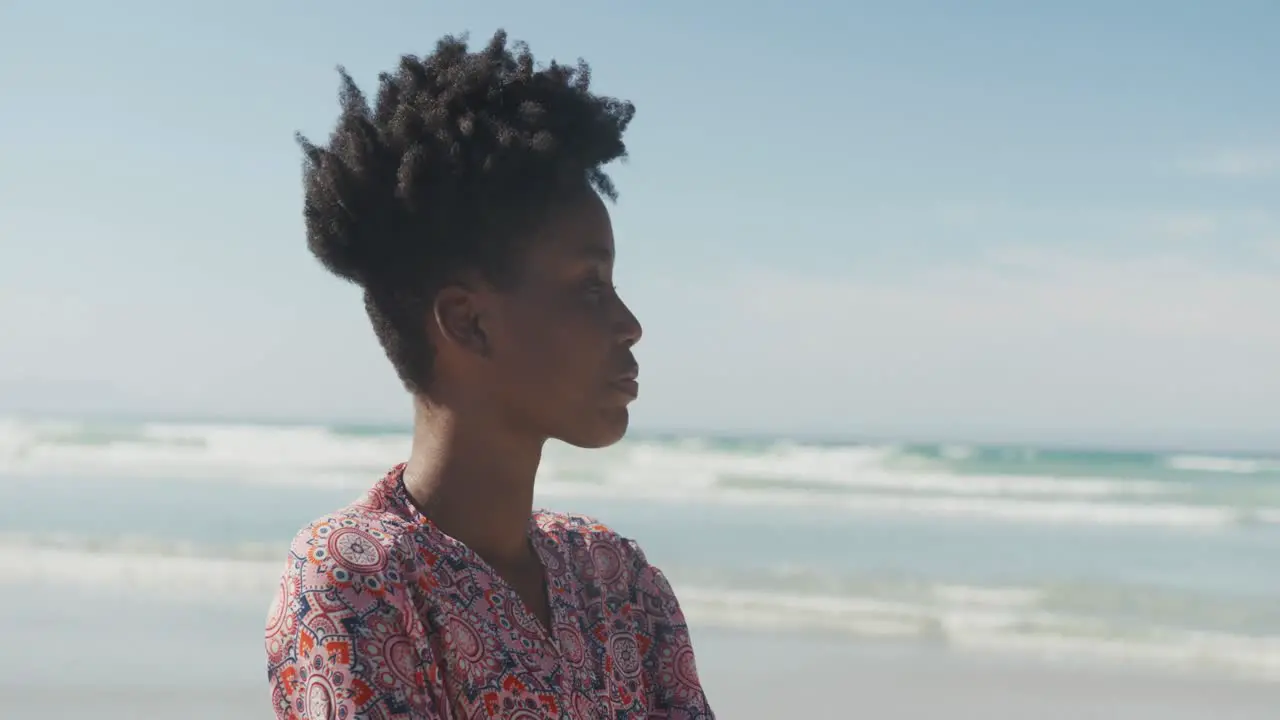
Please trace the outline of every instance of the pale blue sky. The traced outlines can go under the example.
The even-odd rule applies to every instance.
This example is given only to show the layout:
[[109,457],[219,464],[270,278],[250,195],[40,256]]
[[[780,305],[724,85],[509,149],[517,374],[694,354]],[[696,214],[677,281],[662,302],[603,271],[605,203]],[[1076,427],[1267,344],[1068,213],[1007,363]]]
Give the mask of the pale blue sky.
[[628,165],[615,168],[620,288],[647,327],[639,353],[645,390],[635,414],[638,427],[1280,445],[1280,43],[1280,4],[1273,2],[698,2],[223,2],[15,0],[0,7],[0,410],[395,420],[405,412],[400,390],[367,329],[355,289],[327,276],[304,250],[296,129],[322,139],[335,117],[338,63],[367,87],[403,53],[429,52],[439,35],[469,30],[481,41],[501,25],[543,59],[589,59],[598,90],[636,102]]

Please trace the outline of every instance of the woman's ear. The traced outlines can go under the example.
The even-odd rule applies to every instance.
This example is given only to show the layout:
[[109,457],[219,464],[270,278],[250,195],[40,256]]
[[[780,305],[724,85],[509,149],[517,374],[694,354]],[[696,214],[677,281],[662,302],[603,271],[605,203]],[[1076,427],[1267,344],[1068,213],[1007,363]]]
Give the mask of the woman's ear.
[[485,316],[483,300],[476,291],[461,286],[453,285],[442,289],[437,293],[432,309],[432,319],[444,341],[465,351],[483,357],[489,357],[491,350],[490,341],[485,329]]

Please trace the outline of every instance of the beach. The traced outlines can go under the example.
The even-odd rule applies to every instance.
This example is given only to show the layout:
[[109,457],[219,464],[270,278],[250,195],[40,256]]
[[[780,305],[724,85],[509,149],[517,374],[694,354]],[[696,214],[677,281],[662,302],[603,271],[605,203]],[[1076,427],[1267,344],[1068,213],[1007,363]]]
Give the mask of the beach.
[[[1280,704],[1280,468],[1274,458],[1234,454],[1124,452],[674,436],[637,436],[601,453],[549,447],[538,489],[539,505],[591,514],[641,542],[650,560],[668,573],[689,619],[703,681],[719,717],[1054,718],[1272,718]],[[288,539],[303,523],[356,497],[408,449],[403,429],[340,426],[0,420],[0,656],[0,717],[270,718],[261,630]]]
[[[988,718],[992,720],[1108,718],[1143,720],[1221,720],[1273,718],[1280,703],[1280,685],[1108,669],[1067,667],[1002,658],[965,656],[936,648],[868,642],[835,642],[812,636],[694,629],[703,683],[719,717],[764,720],[780,718]],[[55,593],[7,603],[0,628],[9,642],[3,657],[0,709],[4,718],[90,718],[145,720],[165,718],[268,720],[272,717],[258,649],[260,614],[252,605],[180,607],[125,601],[85,602]]]

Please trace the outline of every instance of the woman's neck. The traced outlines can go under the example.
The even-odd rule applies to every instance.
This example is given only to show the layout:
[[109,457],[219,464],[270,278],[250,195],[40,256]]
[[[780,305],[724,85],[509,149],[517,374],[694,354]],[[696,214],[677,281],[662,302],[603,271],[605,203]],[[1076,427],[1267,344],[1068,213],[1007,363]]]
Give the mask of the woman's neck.
[[460,413],[416,399],[412,451],[404,472],[405,489],[417,507],[443,532],[464,543],[492,565],[513,567],[521,564],[529,557],[528,530],[533,502],[534,482],[545,441],[521,440],[496,432],[493,423],[467,423]]

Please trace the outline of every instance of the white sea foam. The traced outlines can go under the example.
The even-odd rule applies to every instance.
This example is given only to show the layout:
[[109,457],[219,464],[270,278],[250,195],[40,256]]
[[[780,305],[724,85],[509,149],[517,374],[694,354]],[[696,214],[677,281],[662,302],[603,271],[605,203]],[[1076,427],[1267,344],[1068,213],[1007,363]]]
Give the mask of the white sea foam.
[[788,631],[808,630],[849,636],[911,639],[936,643],[961,651],[1017,652],[1055,659],[1100,660],[1173,669],[1212,669],[1280,683],[1280,636],[1257,637],[1166,628],[1149,629],[1141,634],[1126,634],[1125,629],[1106,625],[1093,618],[1065,616],[1044,612],[1030,605],[979,602],[895,603],[865,598],[806,596],[777,593],[729,591],[687,586],[679,588],[682,605],[692,624]]
[[[942,460],[914,457],[898,446],[819,446],[783,441],[738,449],[699,440],[659,441],[628,440],[606,451],[587,452],[554,445],[547,452],[539,478],[538,493],[545,497],[585,496],[734,505],[768,505],[838,509],[853,513],[884,513],[1021,522],[1180,527],[1222,527],[1242,523],[1276,524],[1280,507],[1236,508],[1190,497],[1186,484],[1143,479],[1022,474],[959,474],[948,463],[965,461],[976,449],[962,446],[941,449]],[[410,440],[408,434],[343,432],[320,426],[71,423],[0,420],[0,477],[77,477],[95,480],[202,480],[361,488],[407,455]],[[1244,473],[1252,459],[1171,457],[1166,462],[1180,467],[1219,468],[1224,472]]]
[[105,479],[124,478],[217,478],[257,482],[293,482],[318,485],[367,484],[372,475],[382,472],[408,453],[408,435],[344,435],[320,426],[280,426],[146,423],[137,425],[96,425],[81,423],[9,421],[0,421],[0,474],[18,475],[89,476]]
[[1273,472],[1280,472],[1280,461],[1255,458],[1213,456],[1209,455],[1173,455],[1166,460],[1166,466],[1175,470],[1241,475],[1248,475]]
[[1243,514],[1237,509],[1222,507],[1169,504],[1134,504],[1001,498],[946,497],[900,494],[822,495],[781,490],[763,491],[700,487],[695,484],[662,488],[628,485],[597,486],[581,484],[557,483],[553,480],[539,491],[550,496],[602,497],[703,503],[782,507],[811,507],[865,514],[885,514],[945,518],[963,518],[1012,522],[1184,528],[1221,528],[1245,522],[1276,523],[1276,513],[1258,511]]
[[[734,589],[684,581],[673,579],[684,610],[693,627],[719,627],[755,631],[813,631],[855,638],[893,638],[932,643],[963,651],[1018,653],[1061,659],[1096,659],[1174,669],[1213,669],[1280,683],[1280,636],[1253,636],[1165,627],[1136,630],[1092,617],[1050,612],[1043,606],[1043,591],[1033,588],[935,585],[908,599],[874,595],[833,595]],[[283,569],[283,553],[278,560],[202,556],[188,549],[151,547],[126,552],[119,547],[77,547],[71,540],[52,545],[9,536],[0,540],[0,583],[33,591],[111,592],[179,602],[211,602],[261,605],[265,610]]]
[[258,598],[265,602],[278,584],[284,561],[283,553],[274,561],[170,554],[99,552],[66,547],[18,546],[8,543],[0,546],[0,583],[30,588],[46,586],[75,589],[86,592],[112,592],[172,600],[231,601],[247,598]]
[[[1016,495],[1095,498],[1123,496],[1154,496],[1177,491],[1159,482],[1109,478],[1066,478],[1020,475],[958,475],[934,468],[898,469],[890,462],[901,454],[899,448],[891,446],[820,447],[786,444],[761,452],[748,453],[640,442],[624,446],[612,455],[618,468],[610,474],[617,483],[653,484],[673,481],[688,484],[684,477],[710,482],[785,486],[794,485],[835,490],[888,490],[956,495]],[[596,458],[573,452],[565,464],[591,461]],[[557,461],[566,454],[550,456],[551,474],[555,474]]]

